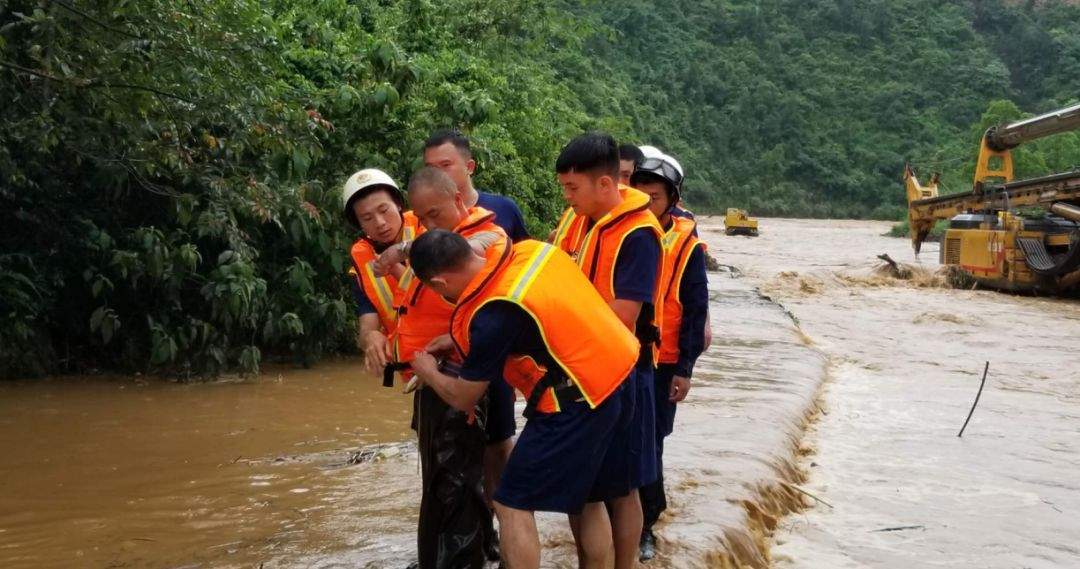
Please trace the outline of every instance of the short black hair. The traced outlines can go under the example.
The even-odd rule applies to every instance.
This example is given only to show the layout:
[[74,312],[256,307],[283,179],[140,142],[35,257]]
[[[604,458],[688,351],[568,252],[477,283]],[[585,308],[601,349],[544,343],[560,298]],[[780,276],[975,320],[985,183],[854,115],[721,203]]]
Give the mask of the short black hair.
[[475,253],[465,238],[456,233],[439,229],[435,229],[426,232],[416,239],[410,247],[409,258],[409,264],[416,276],[425,282],[429,282],[431,278],[447,271],[459,268]]
[[640,164],[644,158],[644,154],[638,146],[627,143],[619,145],[619,158],[624,161],[627,160],[633,161],[635,165]]
[[596,175],[609,175],[617,179],[620,165],[619,149],[615,140],[611,135],[600,132],[588,132],[577,137],[570,141],[561,151],[556,162],[556,173],[563,174],[572,172],[585,173]]
[[441,129],[432,133],[424,143],[424,150],[440,146],[450,142],[459,152],[463,156],[467,159],[472,159],[472,153],[469,139],[459,129]]

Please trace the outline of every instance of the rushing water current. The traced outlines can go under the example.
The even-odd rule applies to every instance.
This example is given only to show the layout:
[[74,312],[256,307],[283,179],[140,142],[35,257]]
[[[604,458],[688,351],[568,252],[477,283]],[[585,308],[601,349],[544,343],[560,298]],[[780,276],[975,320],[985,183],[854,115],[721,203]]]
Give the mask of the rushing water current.
[[[1076,512],[1080,511],[1080,376],[1071,358],[1080,346],[1080,307],[1073,301],[946,289],[934,275],[936,251],[928,250],[913,280],[896,280],[875,270],[879,252],[917,267],[906,241],[879,236],[888,227],[874,222],[763,220],[761,238],[725,237],[716,221],[704,220],[701,234],[720,263],[741,268],[741,279],[723,271],[710,276],[713,345],[699,362],[690,396],[680,408],[666,454],[671,508],[658,526],[660,557],[648,567],[798,566],[803,567],[923,566],[1078,567]],[[0,383],[0,567],[405,567],[413,559],[419,484],[408,397],[363,374],[359,360],[323,362],[310,371],[275,367],[250,380],[185,385],[134,377],[82,377]],[[542,515],[545,567],[573,567],[569,532],[560,516]],[[955,436],[972,401],[985,360],[992,361],[987,390],[962,440]]]

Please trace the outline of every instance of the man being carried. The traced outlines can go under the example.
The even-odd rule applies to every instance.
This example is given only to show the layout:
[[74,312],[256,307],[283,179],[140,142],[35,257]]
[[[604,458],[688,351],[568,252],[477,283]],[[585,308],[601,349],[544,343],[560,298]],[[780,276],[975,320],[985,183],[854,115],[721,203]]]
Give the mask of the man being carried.
[[615,470],[606,464],[608,447],[623,417],[623,384],[633,373],[640,345],[567,255],[550,245],[527,240],[507,248],[490,248],[485,256],[478,255],[460,235],[437,230],[422,235],[411,248],[410,263],[417,276],[431,288],[457,304],[452,317],[452,350],[465,356],[458,379],[440,371],[433,356],[419,352],[412,361],[416,374],[443,399],[459,410],[471,409],[483,396],[491,382],[506,378],[527,397],[526,423],[508,461],[493,500],[501,528],[503,557],[510,569],[534,569],[540,566],[540,547],[534,511],[549,511],[580,515],[579,550],[583,552],[582,567],[606,567],[612,533],[603,504],[587,500],[606,481],[598,478],[600,472]]
[[632,186],[650,196],[650,209],[656,216],[665,232],[662,243],[664,264],[660,286],[663,305],[660,354],[655,374],[656,444],[659,477],[657,481],[640,489],[645,523],[640,546],[640,560],[645,561],[655,557],[655,536],[651,529],[667,506],[663,479],[663,440],[672,433],[676,404],[685,398],[690,388],[690,380],[694,364],[705,348],[705,322],[708,312],[708,293],[703,244],[697,240],[694,221],[690,218],[675,216],[673,210],[679,201],[683,180],[683,173],[677,162],[668,156],[645,158],[638,166],[631,178]]
[[[423,486],[418,529],[419,568],[483,567],[487,542],[493,534],[490,514],[483,492],[483,459],[486,440],[483,428],[486,411],[485,401],[477,408],[462,412],[451,407],[431,389],[420,389],[414,397],[414,426],[418,434]],[[408,190],[414,213],[426,230],[440,229],[452,231],[468,239],[477,252],[482,253],[489,248],[504,250],[508,245],[505,233],[494,222],[494,214],[479,207],[467,208],[453,181],[441,170],[425,167],[415,173],[410,180]],[[423,350],[434,340],[449,333],[453,305],[415,277],[412,268],[405,268],[398,285],[405,291],[398,307],[398,320],[390,349],[396,363],[411,364],[415,353]],[[411,242],[406,242],[383,253],[378,262],[389,273],[401,262]],[[444,369],[454,369],[461,358],[453,358],[443,364]]]
[[627,405],[634,408],[633,420],[616,437],[609,451],[622,459],[620,471],[602,474],[605,486],[590,498],[609,502],[612,510],[616,569],[629,569],[636,564],[643,520],[638,488],[656,481],[654,382],[654,348],[659,339],[662,304],[658,303],[657,284],[661,268],[661,230],[656,218],[648,209],[649,197],[633,188],[618,185],[619,155],[615,140],[607,134],[589,133],[574,139],[559,153],[556,168],[565,199],[570,205],[556,229],[554,243],[575,258],[579,267],[624,324],[640,341],[641,349],[634,376],[633,389],[627,389]]
[[[423,157],[425,165],[443,170],[454,182],[466,207],[480,207],[495,213],[495,223],[501,227],[513,243],[529,238],[521,211],[513,200],[505,196],[479,191],[474,187],[472,176],[476,168],[469,139],[458,130],[441,130],[435,132],[425,141]],[[514,415],[514,392],[505,381],[491,382],[488,397],[488,419],[485,428],[488,440],[484,463],[485,483],[485,495],[490,502],[512,447],[512,438],[516,431]],[[497,554],[493,554],[494,559],[498,558]]]

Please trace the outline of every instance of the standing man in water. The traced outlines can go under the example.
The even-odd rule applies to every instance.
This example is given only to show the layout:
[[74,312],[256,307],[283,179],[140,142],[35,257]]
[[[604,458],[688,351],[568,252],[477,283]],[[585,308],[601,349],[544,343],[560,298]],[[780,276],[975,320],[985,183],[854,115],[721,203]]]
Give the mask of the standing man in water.
[[620,160],[618,148],[612,136],[602,133],[587,133],[576,138],[564,147],[555,165],[568,206],[556,230],[553,243],[571,255],[589,280],[627,328],[638,337],[641,348],[625,404],[634,410],[631,422],[619,432],[609,449],[622,463],[616,471],[602,473],[603,486],[589,499],[607,501],[612,510],[616,569],[630,569],[636,564],[643,522],[638,489],[655,481],[658,475],[655,460],[654,349],[659,340],[662,305],[657,294],[657,286],[662,267],[661,244],[662,232],[657,219],[649,210],[649,197],[637,190],[618,184]]
[[605,463],[618,457],[607,451],[619,424],[625,421],[621,393],[628,378],[633,375],[640,345],[567,255],[550,245],[529,240],[479,256],[461,236],[435,229],[420,237],[410,251],[410,263],[417,276],[435,291],[456,303],[451,325],[453,339],[446,347],[465,355],[458,379],[441,372],[431,354],[419,353],[414,357],[414,369],[425,384],[456,409],[470,409],[484,394],[489,383],[506,378],[527,397],[526,421],[493,499],[501,527],[503,556],[510,569],[537,569],[540,563],[540,546],[534,511],[548,511],[579,515],[580,527],[576,534],[583,568],[607,568],[612,535],[604,505],[588,498],[607,483],[602,473],[617,471]]
[[[422,468],[422,491],[418,530],[419,569],[483,568],[488,551],[488,542],[494,535],[490,511],[483,488],[483,463],[486,444],[486,401],[464,413],[450,406],[431,389],[418,389],[414,396],[413,426],[417,431]],[[479,253],[491,248],[504,249],[509,246],[504,231],[494,223],[494,214],[479,207],[467,208],[452,179],[439,169],[425,167],[414,173],[409,182],[408,191],[413,211],[425,230],[442,229],[462,235]],[[390,350],[396,362],[412,366],[415,354],[426,349],[435,338],[449,334],[453,305],[435,291],[414,277],[413,268],[407,267],[399,280],[404,293],[398,305],[398,320]],[[404,263],[411,242],[403,242],[401,246],[388,249],[377,261],[385,271]],[[441,365],[444,370],[454,370],[462,359],[451,357]],[[410,378],[413,372],[410,368],[403,373]]]
[[[501,227],[512,242],[518,242],[529,238],[522,214],[516,203],[508,197],[477,190],[474,186],[472,178],[476,165],[468,138],[456,129],[435,131],[425,142],[423,156],[425,166],[441,169],[453,180],[467,208],[481,207],[495,214],[495,223]],[[516,431],[514,415],[514,391],[505,381],[491,382],[488,397],[488,420],[485,428],[488,438],[484,462],[485,494],[490,504],[497,483],[513,446],[512,438]],[[490,557],[498,558],[496,551],[492,551]],[[492,543],[497,543],[497,537],[493,536]]]
[[361,231],[361,236],[352,246],[350,252],[352,263],[350,270],[358,320],[358,341],[365,356],[365,366],[371,374],[383,374],[385,368],[391,361],[388,339],[395,331],[397,322],[396,307],[402,295],[397,282],[399,274],[384,274],[375,269],[378,256],[393,245],[415,238],[418,228],[417,219],[404,209],[404,198],[398,186],[389,175],[378,169],[365,169],[350,175],[343,188],[343,215],[350,225]]
[[665,233],[662,240],[664,267],[661,288],[663,307],[660,354],[655,374],[656,396],[656,446],[659,477],[655,482],[641,488],[644,525],[640,546],[640,559],[645,562],[655,556],[655,536],[651,529],[667,506],[663,472],[663,448],[665,438],[672,433],[677,403],[685,399],[690,389],[690,380],[695,362],[705,348],[706,319],[708,312],[708,287],[703,244],[698,241],[693,218],[676,217],[673,211],[679,201],[683,182],[683,172],[677,161],[667,156],[644,159],[632,175],[631,184],[650,197],[649,209],[658,219]]

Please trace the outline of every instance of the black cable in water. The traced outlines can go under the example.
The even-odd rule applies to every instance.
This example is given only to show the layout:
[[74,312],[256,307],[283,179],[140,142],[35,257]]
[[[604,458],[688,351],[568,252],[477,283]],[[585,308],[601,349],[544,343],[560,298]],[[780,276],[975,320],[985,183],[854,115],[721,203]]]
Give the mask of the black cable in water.
[[984,369],[984,373],[981,382],[977,395],[969,413],[960,431],[957,436],[961,437],[969,422],[978,403],[986,381],[990,361],[987,361]]

